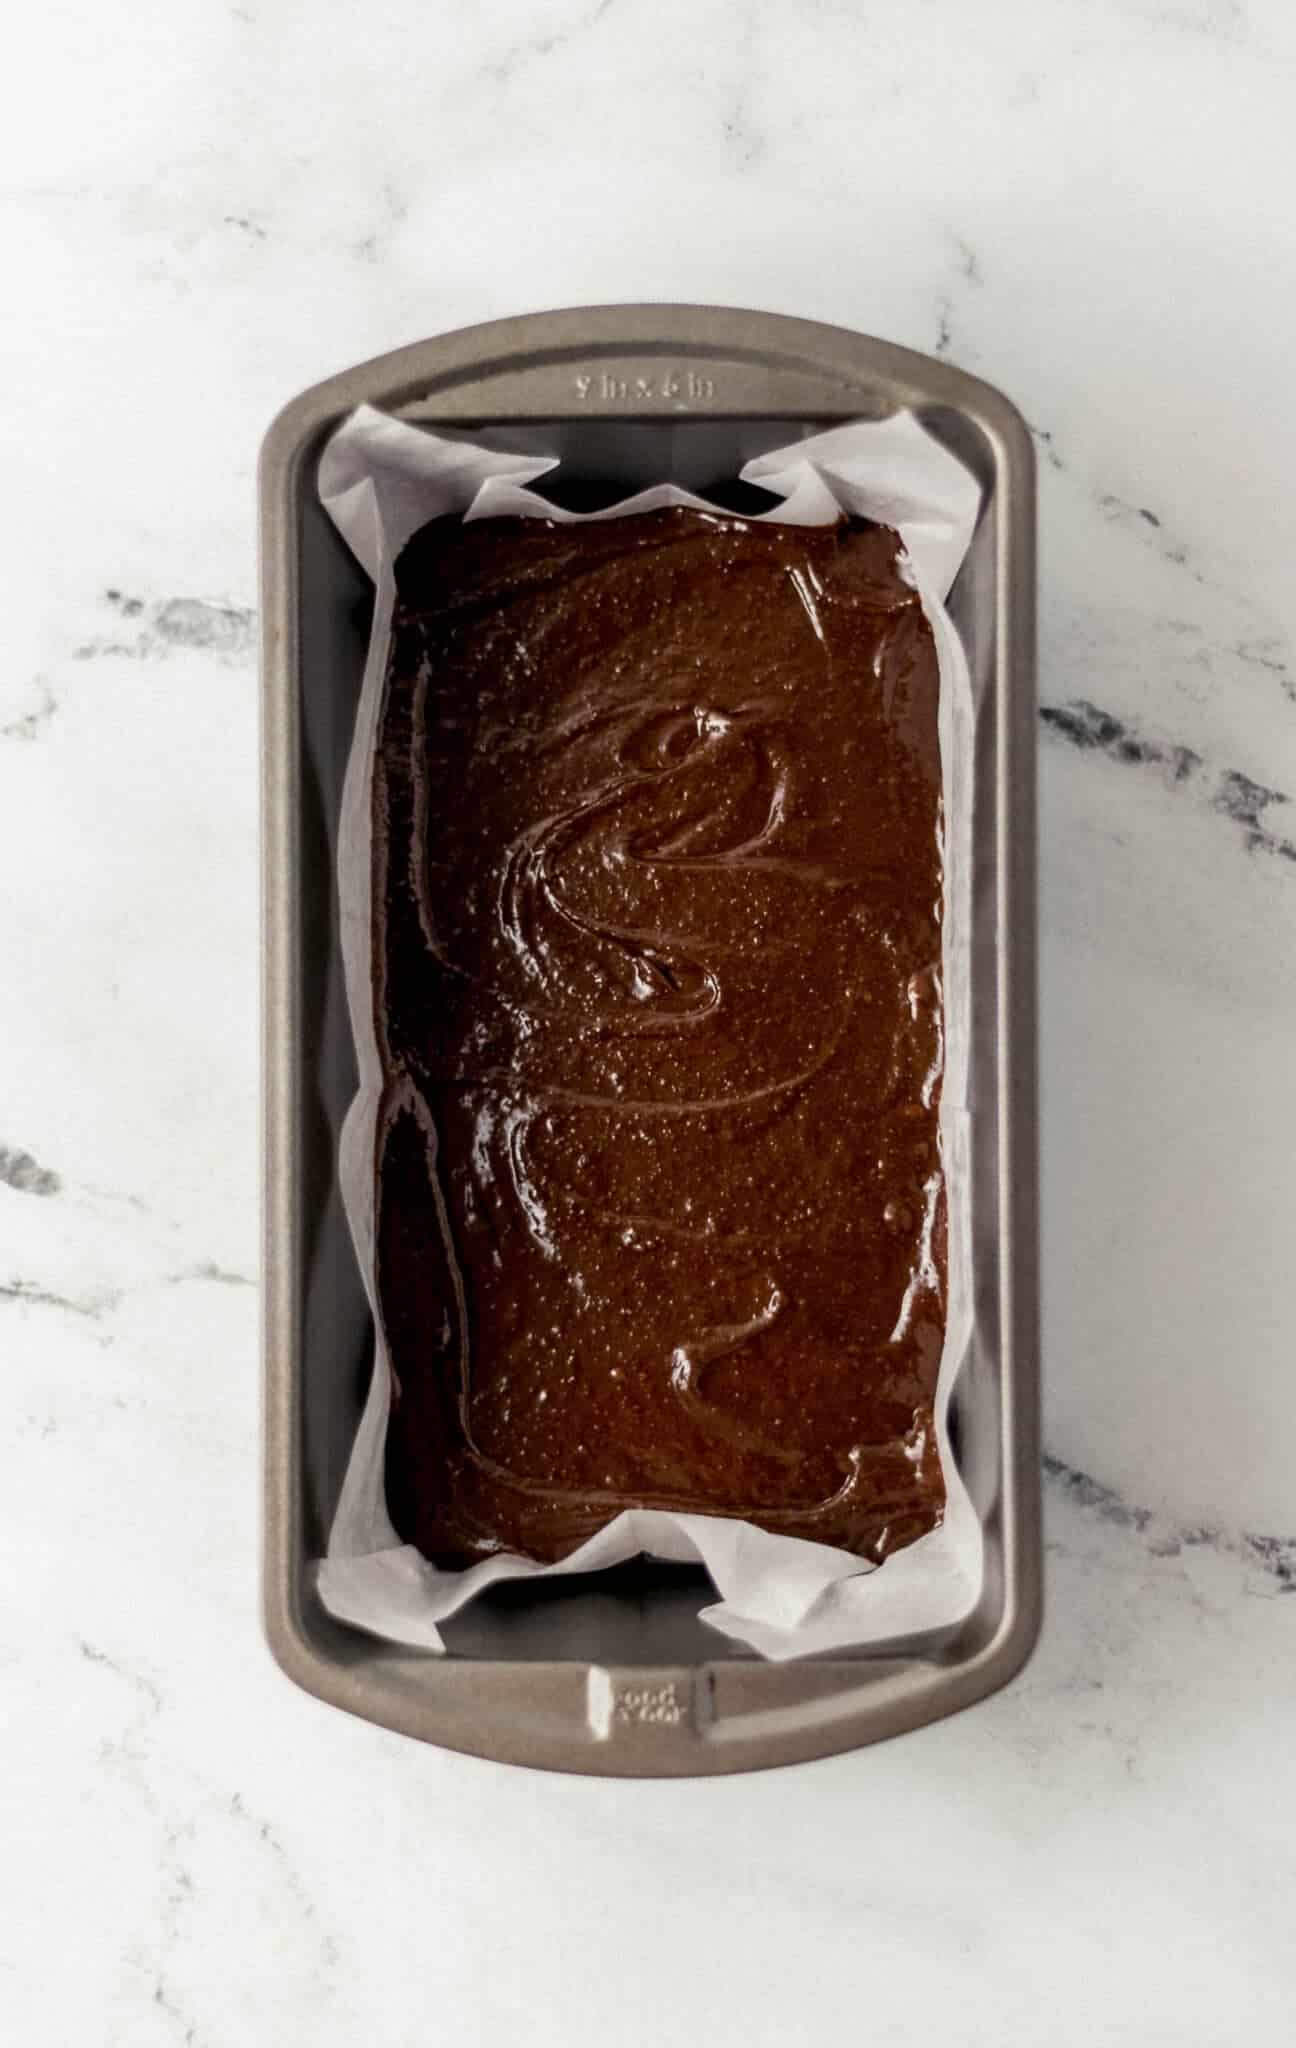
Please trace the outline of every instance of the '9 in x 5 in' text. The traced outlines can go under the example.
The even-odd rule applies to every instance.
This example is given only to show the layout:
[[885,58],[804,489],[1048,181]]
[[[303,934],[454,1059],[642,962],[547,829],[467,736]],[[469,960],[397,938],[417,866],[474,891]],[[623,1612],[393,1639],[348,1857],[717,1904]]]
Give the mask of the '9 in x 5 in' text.
[[578,374],[574,380],[576,396],[583,401],[631,404],[637,402],[709,403],[717,397],[714,378],[691,370],[665,372],[658,375],[620,375],[605,371]]

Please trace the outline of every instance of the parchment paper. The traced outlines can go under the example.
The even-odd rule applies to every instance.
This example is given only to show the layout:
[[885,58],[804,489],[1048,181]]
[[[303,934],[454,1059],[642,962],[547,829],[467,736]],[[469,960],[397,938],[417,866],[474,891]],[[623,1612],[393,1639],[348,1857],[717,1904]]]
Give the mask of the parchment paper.
[[908,415],[846,425],[754,459],[740,474],[783,499],[765,518],[802,524],[831,523],[845,510],[899,529],[911,574],[934,630],[940,669],[940,736],[946,839],[943,975],[946,1052],[939,1130],[948,1202],[948,1320],[934,1407],[947,1500],[943,1524],[875,1569],[850,1553],[727,1518],[653,1510],[624,1511],[562,1563],[546,1567],[506,1554],[458,1572],[439,1571],[396,1535],[387,1514],[383,1479],[390,1375],[375,1293],[372,1197],[376,1112],[381,1083],[371,985],[371,780],[394,597],[393,565],[406,540],[431,518],[460,510],[466,519],[511,514],[566,520],[628,516],[665,506],[706,504],[668,480],[601,513],[580,515],[554,507],[527,487],[558,466],[556,457],[503,452],[463,437],[444,438],[362,407],[334,433],[320,460],[321,501],[376,586],[375,617],[345,785],[339,839],[339,886],[344,969],[361,1082],[340,1140],[340,1184],[377,1330],[375,1369],[318,1579],[321,1598],[334,1616],[393,1641],[439,1651],[439,1626],[491,1583],[600,1569],[640,1554],[705,1566],[719,1599],[701,1618],[773,1660],[909,1636],[959,1623],[976,1603],[982,1575],[982,1530],[953,1458],[947,1427],[951,1397],[972,1340],[971,1231],[967,1106],[972,768],[975,712],[966,656],[943,604],[971,538],[980,498],[975,480]]

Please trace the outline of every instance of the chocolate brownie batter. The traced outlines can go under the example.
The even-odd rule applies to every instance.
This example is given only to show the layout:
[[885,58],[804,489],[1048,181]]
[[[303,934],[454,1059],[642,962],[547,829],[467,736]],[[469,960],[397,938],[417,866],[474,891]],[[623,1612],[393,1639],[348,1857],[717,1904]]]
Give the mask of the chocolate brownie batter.
[[432,522],[403,552],[373,785],[375,1019],[385,1081],[376,1158],[377,1279],[394,1380],[387,1458],[389,1505],[398,1532],[436,1562],[462,1563],[503,1548],[553,1561],[629,1505],[729,1514],[880,1560],[938,1523],[945,1498],[931,1415],[944,1321],[944,1198],[936,1129],[941,1070],[941,816],[935,644],[891,530],[857,521],[808,529],[682,509],[579,525],[524,519]]

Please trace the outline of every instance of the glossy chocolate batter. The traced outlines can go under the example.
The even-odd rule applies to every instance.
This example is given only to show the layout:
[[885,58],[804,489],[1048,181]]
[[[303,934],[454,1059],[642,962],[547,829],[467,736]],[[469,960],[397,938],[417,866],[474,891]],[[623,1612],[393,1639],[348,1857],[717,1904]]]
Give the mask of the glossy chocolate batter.
[[374,778],[376,1023],[385,1079],[376,1167],[378,1290],[395,1380],[386,1476],[396,1529],[434,1561],[458,1564],[502,1548],[555,1560],[628,1505],[726,1513],[881,1560],[940,1521],[944,1495],[930,1410],[944,1331],[944,1193],[939,1159],[941,823],[935,644],[890,530],[860,522],[808,529],[680,509],[576,526],[526,519],[432,522],[403,552]]

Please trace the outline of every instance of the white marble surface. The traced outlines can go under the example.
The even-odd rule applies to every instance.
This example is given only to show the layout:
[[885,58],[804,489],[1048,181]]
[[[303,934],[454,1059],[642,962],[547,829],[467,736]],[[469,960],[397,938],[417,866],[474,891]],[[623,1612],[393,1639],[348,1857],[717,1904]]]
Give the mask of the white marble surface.
[[[1296,1303],[1290,1252],[1296,1185],[1296,680],[1291,553],[1296,17],[1283,0],[915,0],[904,9],[863,0],[500,0],[362,8],[353,0],[78,0],[25,12],[3,133],[6,633],[0,676],[0,1145],[5,1783],[0,2035],[27,2048],[83,2044],[637,2043],[1194,2044],[1292,2039],[1296,1629]],[[1038,432],[1042,483],[1043,1052],[1050,1617],[1022,1680],[969,1715],[873,1751],[753,1780],[644,1786],[525,1775],[419,1748],[313,1704],[274,1670],[256,1629],[256,763],[252,474],[259,433],[278,403],[323,373],[426,332],[540,305],[643,296],[749,303],[840,321],[947,354],[1012,392]]]

